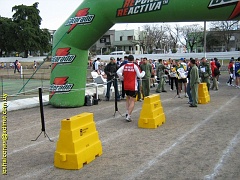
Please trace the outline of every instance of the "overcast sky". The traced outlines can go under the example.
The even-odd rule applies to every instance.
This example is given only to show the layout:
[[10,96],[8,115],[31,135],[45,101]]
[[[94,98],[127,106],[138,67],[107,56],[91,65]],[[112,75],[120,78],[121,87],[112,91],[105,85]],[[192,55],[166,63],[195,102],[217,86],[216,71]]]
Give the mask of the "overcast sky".
[[[42,28],[46,28],[51,30],[55,30],[59,28],[72,13],[81,3],[84,0],[0,0],[0,16],[4,17],[8,17],[11,18],[13,14],[12,9],[13,6],[23,4],[29,6],[35,3],[35,2],[39,2],[38,8],[40,11],[40,15],[42,19],[41,29]],[[137,29],[139,26],[140,28],[145,24],[134,23],[130,23],[128,24],[117,24],[110,29],[114,29],[119,30],[132,29]],[[181,26],[186,24],[188,25],[194,23],[180,23]],[[194,24],[201,24],[203,27],[203,23],[198,22]],[[175,24],[177,23],[172,23]]]

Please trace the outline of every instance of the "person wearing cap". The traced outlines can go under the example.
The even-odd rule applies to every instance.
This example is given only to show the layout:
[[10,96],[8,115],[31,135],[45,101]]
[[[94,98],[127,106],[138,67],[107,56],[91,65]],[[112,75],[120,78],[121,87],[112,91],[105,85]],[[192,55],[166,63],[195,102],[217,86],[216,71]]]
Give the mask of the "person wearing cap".
[[166,91],[164,85],[165,87],[164,77],[165,73],[164,72],[166,68],[167,70],[169,69],[165,66],[164,65],[162,61],[162,59],[160,59],[158,60],[159,64],[157,67],[156,72],[158,80],[159,78],[159,83],[156,90],[157,93],[166,92],[168,91]]
[[[110,62],[105,66],[104,71],[107,76],[107,88],[106,97],[106,101],[109,101],[110,95],[110,89],[112,84],[113,84],[115,92],[117,92],[117,97],[115,97],[119,102],[120,98],[118,88],[118,86],[117,81],[113,80],[118,77],[117,76],[116,71],[117,73],[118,67],[116,61],[114,57],[111,57],[110,60]],[[116,81],[116,86],[115,84]]]
[[143,97],[149,96],[150,94],[150,80],[152,72],[152,67],[150,63],[148,63],[148,61],[146,57],[143,58],[143,63],[141,64],[140,69],[143,71],[145,71],[145,75],[142,79],[142,83]]
[[195,59],[191,59],[190,62],[191,69],[190,74],[190,85],[192,100],[192,104],[189,105],[189,107],[197,107],[198,101],[198,87],[200,82],[199,75],[199,71],[197,65],[196,67],[196,63]]
[[201,60],[201,62],[199,66],[199,75],[201,79],[202,84],[203,83],[206,83],[207,85],[208,90],[209,92],[210,86],[210,79],[212,72],[209,64],[206,58],[204,56]]
[[137,88],[138,84],[137,81],[137,77],[140,78],[144,77],[145,73],[143,70],[142,73],[140,69],[134,62],[134,57],[133,55],[129,55],[128,58],[128,63],[122,66],[117,70],[117,75],[121,78],[119,79],[123,78],[124,85],[124,89],[127,97],[126,98],[126,120],[127,122],[131,122],[132,121],[131,116],[133,109],[134,109],[135,101],[137,93]]

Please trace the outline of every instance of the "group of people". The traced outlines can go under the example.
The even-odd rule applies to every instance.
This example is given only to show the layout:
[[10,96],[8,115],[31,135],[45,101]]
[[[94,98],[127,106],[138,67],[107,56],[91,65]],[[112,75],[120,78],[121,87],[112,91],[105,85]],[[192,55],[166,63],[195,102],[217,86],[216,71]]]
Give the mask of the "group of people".
[[[135,60],[133,55],[129,55],[124,57],[120,64],[115,58],[111,57],[109,63],[104,67],[103,71],[107,79],[107,84],[106,101],[109,101],[110,88],[113,83],[118,101],[126,96],[126,121],[131,122],[131,115],[134,108],[135,99],[141,100],[150,95],[150,88],[157,86],[155,91],[158,93],[166,92],[165,85],[167,81],[171,87],[170,91],[173,91],[175,86],[178,98],[182,98],[184,96],[188,99],[189,107],[197,107],[198,103],[198,84],[201,82],[206,82],[208,90],[218,90],[218,80],[220,73],[220,69],[221,65],[217,58],[212,59],[209,61],[204,57],[200,60],[196,58],[195,59],[191,58],[187,60],[183,58],[179,60],[173,60],[170,58],[167,62],[161,59],[157,60],[150,60],[145,57],[140,60]],[[233,67],[230,63],[229,70],[230,77],[228,82],[231,86],[233,78]],[[121,80],[122,86],[121,95],[119,92],[116,78]],[[101,73],[99,68],[95,67],[95,72]],[[95,66],[99,65],[100,59],[95,62]],[[237,80],[239,79],[240,73],[235,75]],[[233,59],[229,62],[233,63]]]
[[[14,73],[19,72],[20,74],[21,70],[21,64],[19,60],[15,60],[13,64],[14,72]],[[33,63],[33,69],[35,72],[37,68],[37,64],[38,64],[35,60]]]

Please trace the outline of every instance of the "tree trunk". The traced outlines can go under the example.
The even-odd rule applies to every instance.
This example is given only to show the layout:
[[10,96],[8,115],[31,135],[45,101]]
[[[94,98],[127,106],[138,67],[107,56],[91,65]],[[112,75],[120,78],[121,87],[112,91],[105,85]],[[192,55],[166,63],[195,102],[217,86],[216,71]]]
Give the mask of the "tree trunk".
[[28,50],[24,50],[24,57],[22,58],[28,58]]

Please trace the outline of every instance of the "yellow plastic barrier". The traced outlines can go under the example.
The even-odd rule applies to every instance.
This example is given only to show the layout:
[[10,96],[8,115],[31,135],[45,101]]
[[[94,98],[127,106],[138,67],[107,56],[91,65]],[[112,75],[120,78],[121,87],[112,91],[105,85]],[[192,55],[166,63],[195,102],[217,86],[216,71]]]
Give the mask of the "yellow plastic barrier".
[[93,120],[93,113],[83,113],[72,117],[68,119],[61,120],[61,128],[59,138],[56,149],[54,157],[54,166],[58,168],[69,169],[79,169],[83,167],[83,164],[87,164],[94,160],[96,156],[100,156],[102,153],[102,147],[95,124]]
[[210,102],[210,97],[207,87],[206,83],[201,83],[199,84],[198,95],[198,103],[201,104],[206,104]]
[[138,127],[143,128],[156,128],[165,123],[165,116],[162,105],[160,99],[160,95],[158,94],[154,94],[144,98],[144,103],[143,101],[142,109],[140,113],[140,117],[138,123]]

